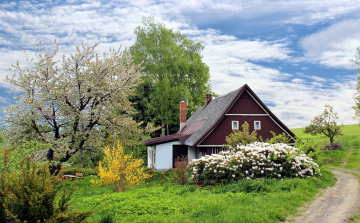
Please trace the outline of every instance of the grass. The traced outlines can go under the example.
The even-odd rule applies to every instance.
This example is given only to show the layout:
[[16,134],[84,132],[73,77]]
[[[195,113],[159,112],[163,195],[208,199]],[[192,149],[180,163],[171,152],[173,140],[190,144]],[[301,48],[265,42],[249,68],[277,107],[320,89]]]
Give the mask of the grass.
[[[284,221],[288,215],[293,214],[297,212],[297,208],[306,202],[311,200],[318,191],[318,188],[324,188],[330,185],[334,184],[335,180],[330,172],[323,170],[323,176],[318,178],[294,179],[285,179],[281,181],[273,179],[259,179],[251,181],[244,180],[230,185],[220,185],[201,188],[197,188],[193,185],[180,186],[167,181],[161,186],[158,181],[155,186],[147,187],[143,185],[120,193],[113,192],[111,187],[89,185],[91,177],[86,177],[82,180],[76,182],[79,188],[75,193],[74,202],[73,204],[78,211],[90,210],[96,203],[101,202],[94,214],[88,219],[92,222],[101,222],[100,220],[110,214],[116,222],[273,222]],[[69,182],[67,187],[71,187],[74,182]]]
[[[352,169],[356,170],[360,170],[360,163],[358,162],[360,158],[360,126],[356,124],[354,125],[345,125],[342,129],[343,135],[335,138],[335,142],[339,142],[344,148],[340,150],[329,151],[327,150],[322,152],[323,156],[325,156],[327,161],[326,162],[327,165],[332,166]],[[304,134],[303,131],[304,128],[291,129],[296,135],[296,136],[305,141],[313,140],[315,145],[319,148],[324,148],[327,143],[329,143],[329,138],[325,138],[324,136],[313,136],[310,134]],[[346,165],[343,165],[343,161],[346,159],[347,161]],[[353,152],[349,155],[350,149],[353,149]]]

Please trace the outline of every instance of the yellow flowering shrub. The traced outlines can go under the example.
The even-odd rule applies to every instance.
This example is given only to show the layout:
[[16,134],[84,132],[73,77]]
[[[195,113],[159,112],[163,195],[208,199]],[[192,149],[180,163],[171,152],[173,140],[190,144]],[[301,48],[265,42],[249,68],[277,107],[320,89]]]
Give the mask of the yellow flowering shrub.
[[105,147],[104,154],[105,152],[105,159],[103,162],[99,162],[99,172],[100,180],[91,180],[91,183],[99,185],[114,185],[114,189],[117,191],[122,191],[130,188],[135,185],[137,185],[142,182],[146,179],[150,177],[149,174],[145,173],[141,167],[144,163],[142,159],[137,159],[132,157],[132,155],[126,155],[120,143],[117,143],[116,147]]

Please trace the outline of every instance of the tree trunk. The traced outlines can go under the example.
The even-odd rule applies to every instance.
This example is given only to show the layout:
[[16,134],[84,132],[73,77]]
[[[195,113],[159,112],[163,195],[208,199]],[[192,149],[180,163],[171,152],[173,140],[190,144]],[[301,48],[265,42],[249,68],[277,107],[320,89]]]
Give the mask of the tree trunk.
[[83,150],[80,150],[80,166],[83,167]]
[[[69,158],[70,160],[71,155],[67,153],[66,153],[65,157],[61,158],[59,164],[50,164],[49,168],[51,176],[52,175],[58,176],[57,175],[61,169],[61,163],[66,162]],[[47,154],[46,157],[49,162],[53,161],[53,159],[54,151],[51,149],[49,149]]]
[[333,138],[331,136],[330,141],[330,149],[332,152],[333,148]]

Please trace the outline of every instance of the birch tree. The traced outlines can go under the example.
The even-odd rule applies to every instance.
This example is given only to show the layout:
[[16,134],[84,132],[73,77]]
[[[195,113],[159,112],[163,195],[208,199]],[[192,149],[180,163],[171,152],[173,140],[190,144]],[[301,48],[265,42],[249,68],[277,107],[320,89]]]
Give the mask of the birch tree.
[[209,68],[202,60],[202,52],[204,47],[201,43],[186,36],[178,31],[168,29],[161,23],[155,23],[153,16],[143,19],[143,26],[138,26],[135,30],[136,39],[134,44],[130,48],[135,63],[142,63],[144,67],[145,77],[143,78],[144,82],[136,88],[136,96],[131,98],[131,101],[135,103],[136,109],[140,111],[134,116],[136,120],[144,120],[145,123],[149,122],[153,122],[157,125],[162,125],[166,130],[166,136],[179,130],[179,102],[184,101],[188,102],[187,109],[188,117],[197,109],[205,104],[205,95],[211,92]]
[[49,149],[36,152],[35,157],[39,159],[47,160],[53,163],[51,169],[52,173],[59,168],[61,163],[66,161],[76,153],[83,150],[90,150],[102,140],[101,133],[105,132],[121,139],[124,144],[130,136],[135,134],[140,135],[154,130],[150,124],[144,129],[140,128],[141,123],[136,123],[130,115],[135,111],[128,98],[140,82],[143,75],[141,65],[134,64],[129,51],[125,49],[124,51],[112,49],[100,56],[93,51],[98,44],[89,47],[85,46],[75,48],[78,52],[67,57],[63,55],[62,60],[55,59],[60,47],[54,41],[49,49],[39,47],[34,59],[28,59],[30,66],[23,68],[18,63],[10,68],[15,74],[11,77],[7,77],[6,81],[15,86],[18,92],[16,98],[18,103],[4,109],[5,117],[3,118],[4,138],[8,139],[17,144],[24,142],[25,137],[29,135],[33,138],[49,144]]

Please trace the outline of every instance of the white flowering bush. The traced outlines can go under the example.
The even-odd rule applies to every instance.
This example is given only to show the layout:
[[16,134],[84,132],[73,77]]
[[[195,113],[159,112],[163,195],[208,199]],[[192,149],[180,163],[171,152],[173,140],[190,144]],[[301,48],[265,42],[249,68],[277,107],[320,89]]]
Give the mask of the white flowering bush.
[[206,184],[226,183],[245,178],[249,180],[262,177],[269,178],[277,178],[279,179],[285,177],[291,178],[298,177],[303,178],[309,176],[314,176],[320,174],[319,165],[298,149],[281,143],[273,144],[260,142],[256,142],[245,146],[237,146],[237,148],[232,148],[228,151],[221,152],[218,154],[207,155],[192,161],[189,165],[192,172],[190,179],[193,183]]

